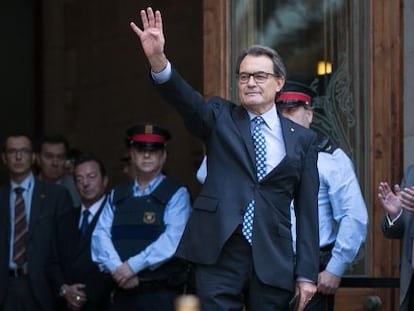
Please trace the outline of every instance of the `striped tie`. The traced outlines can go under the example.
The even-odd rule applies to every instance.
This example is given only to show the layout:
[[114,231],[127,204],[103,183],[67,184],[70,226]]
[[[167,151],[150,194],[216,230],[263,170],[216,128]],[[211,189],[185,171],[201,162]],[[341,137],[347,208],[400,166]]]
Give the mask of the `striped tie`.
[[[254,144],[255,156],[256,168],[257,180],[260,181],[266,174],[266,157],[267,151],[265,138],[263,133],[261,129],[261,125],[266,121],[260,116],[256,116],[252,121],[255,123],[252,135]],[[242,228],[242,232],[245,237],[250,244],[252,244],[253,226],[254,211],[255,205],[255,201],[253,200],[249,202],[249,203],[246,209],[243,220]]]
[[14,229],[13,252],[13,260],[18,267],[22,267],[26,260],[26,249],[28,228],[27,224],[25,206],[24,200],[22,194],[25,189],[18,187],[14,189],[16,196],[14,207],[15,216],[14,219]]

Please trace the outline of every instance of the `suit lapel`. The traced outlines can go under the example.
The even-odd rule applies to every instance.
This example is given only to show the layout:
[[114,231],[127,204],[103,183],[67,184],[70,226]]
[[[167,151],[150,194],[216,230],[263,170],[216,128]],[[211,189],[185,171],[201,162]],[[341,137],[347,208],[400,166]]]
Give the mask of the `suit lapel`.
[[295,146],[297,143],[297,138],[296,131],[297,125],[287,121],[284,117],[280,117],[281,126],[282,128],[282,132],[285,145],[286,153],[286,154],[285,158],[283,159],[281,163],[286,159],[286,157],[290,157],[295,151]]
[[233,112],[233,119],[235,123],[238,128],[249,158],[249,170],[252,174],[252,178],[256,179],[255,167],[255,163],[254,146],[252,137],[251,132],[251,128],[250,119],[248,114],[246,110],[240,106],[235,108]]
[[[106,197],[101,204],[101,205],[95,214],[90,224],[89,225],[84,237],[78,244],[79,246],[77,250],[76,255],[79,255],[86,247],[89,248],[90,242],[90,238],[92,234],[98,219],[106,203]],[[80,211],[78,211],[77,223],[76,223],[75,227],[77,230],[78,241],[80,238],[80,233],[78,229],[78,227],[80,216]]]
[[40,215],[41,209],[43,204],[43,200],[47,197],[44,191],[45,190],[42,183],[35,179],[34,183],[34,187],[32,196],[32,200],[30,209],[29,226],[29,239],[30,239],[33,232],[32,228],[36,223]]
[[285,167],[285,166],[293,156],[295,152],[295,147],[297,143],[297,137],[296,132],[299,125],[289,121],[282,116],[278,113],[281,124],[283,139],[284,139],[286,155],[277,166],[273,168],[271,172],[262,179],[264,180],[269,178]]

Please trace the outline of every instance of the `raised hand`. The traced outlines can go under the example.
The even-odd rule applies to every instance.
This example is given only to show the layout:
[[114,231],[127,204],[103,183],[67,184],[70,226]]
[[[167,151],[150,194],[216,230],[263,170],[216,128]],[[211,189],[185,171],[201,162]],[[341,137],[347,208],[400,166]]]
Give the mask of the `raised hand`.
[[154,13],[151,7],[149,7],[145,10],[141,10],[140,12],[143,29],[142,30],[133,22],[130,23],[130,26],[139,38],[144,52],[150,63],[151,67],[154,72],[159,72],[163,70],[167,64],[167,59],[164,53],[165,40],[163,32],[163,27],[161,14],[158,10]]
[[382,181],[379,185],[378,190],[378,195],[379,201],[381,205],[385,211],[389,215],[391,219],[395,218],[400,212],[402,207],[401,206],[401,191],[399,186],[395,184],[394,189],[395,193],[393,193],[391,189],[387,183]]

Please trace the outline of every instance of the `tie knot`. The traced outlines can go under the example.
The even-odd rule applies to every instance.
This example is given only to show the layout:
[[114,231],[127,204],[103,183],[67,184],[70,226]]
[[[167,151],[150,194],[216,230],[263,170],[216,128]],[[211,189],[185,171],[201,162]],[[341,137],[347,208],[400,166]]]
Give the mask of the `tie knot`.
[[22,194],[24,190],[24,188],[20,187],[16,187],[14,190],[14,191],[16,194],[17,195],[22,195]]
[[255,116],[257,117],[253,118],[253,122],[254,122],[256,126],[259,126],[265,122],[262,116]]
[[83,218],[85,219],[86,218],[87,219],[88,218],[90,213],[89,210],[88,211],[87,209],[83,211]]

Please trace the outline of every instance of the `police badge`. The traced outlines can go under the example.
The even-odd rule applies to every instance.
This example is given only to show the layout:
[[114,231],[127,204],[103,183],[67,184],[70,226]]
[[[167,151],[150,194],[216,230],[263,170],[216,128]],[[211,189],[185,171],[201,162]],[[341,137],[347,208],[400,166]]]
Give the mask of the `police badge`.
[[145,212],[143,218],[143,222],[147,224],[151,224],[155,222],[156,216],[155,218],[155,213],[153,212]]

